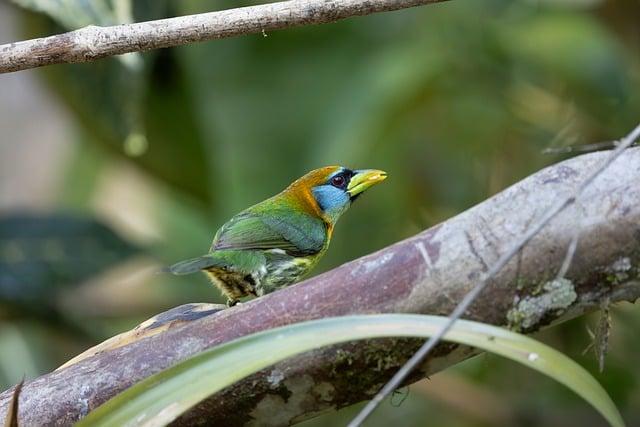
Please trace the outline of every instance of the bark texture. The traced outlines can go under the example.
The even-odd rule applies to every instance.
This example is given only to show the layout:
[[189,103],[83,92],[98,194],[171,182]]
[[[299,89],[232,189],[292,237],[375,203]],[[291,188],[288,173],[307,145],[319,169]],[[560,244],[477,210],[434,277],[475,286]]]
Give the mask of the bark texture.
[[0,45],[0,74],[53,64],[86,62],[105,57],[127,53],[176,46],[203,41],[306,25],[329,23],[347,18],[441,2],[446,0],[292,0],[280,2],[145,22],[106,27],[91,26],[67,33],[41,38]]
[[[567,195],[608,154],[596,153],[577,157],[542,170],[467,211],[420,234],[291,287],[234,308],[215,313],[113,350],[107,351],[24,384],[19,416],[23,425],[67,425],[86,415],[89,411],[132,384],[202,350],[257,331],[306,320],[339,315],[390,312],[447,315],[495,260],[563,195]],[[500,273],[467,312],[464,318],[505,326],[527,333],[542,327],[598,308],[602,301],[635,301],[640,295],[640,148],[629,149],[592,183],[578,203],[555,218]],[[386,339],[356,342],[315,351],[287,360],[252,376],[205,401],[176,421],[174,425],[286,425],[371,397],[423,342],[416,339]],[[473,349],[442,342],[411,381],[432,374],[476,353]],[[565,278],[556,278],[577,226],[581,231],[576,254]],[[4,417],[11,398],[11,389],[0,395],[0,420]]]

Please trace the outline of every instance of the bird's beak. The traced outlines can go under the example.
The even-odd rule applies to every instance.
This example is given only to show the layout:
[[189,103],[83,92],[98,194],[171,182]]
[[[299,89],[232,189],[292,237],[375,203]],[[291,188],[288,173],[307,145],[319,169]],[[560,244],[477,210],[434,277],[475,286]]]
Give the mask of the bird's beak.
[[369,169],[364,170],[355,170],[355,175],[352,176],[347,187],[347,191],[352,199],[354,198],[372,186],[386,179],[387,177],[387,173],[381,170]]

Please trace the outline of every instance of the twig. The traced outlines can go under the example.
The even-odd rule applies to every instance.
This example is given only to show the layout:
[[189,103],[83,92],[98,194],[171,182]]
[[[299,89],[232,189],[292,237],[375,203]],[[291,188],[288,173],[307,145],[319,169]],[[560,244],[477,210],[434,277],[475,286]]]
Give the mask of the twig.
[[573,236],[568,248],[567,249],[566,254],[561,267],[557,274],[556,279],[560,279],[565,277],[570,267],[576,251],[579,238],[580,223],[578,223],[575,228]]
[[[573,234],[569,245],[566,251],[564,260],[556,276],[557,280],[565,277],[570,267],[576,252],[582,226],[582,219],[583,217],[582,212],[578,212],[577,219],[575,226],[573,230]],[[580,200],[578,197],[575,202],[576,207],[581,207]]]
[[587,187],[617,158],[640,137],[640,124],[624,138],[620,142],[607,158],[589,175],[576,188],[572,194],[562,199],[545,214],[542,219],[506,252],[497,261],[486,273],[484,277],[463,299],[456,307],[451,314],[448,321],[437,334],[428,339],[425,343],[399,370],[349,424],[348,427],[359,427],[386,397],[402,384],[407,377],[425,358],[429,353],[441,340],[454,324],[466,311],[473,302],[486,287],[491,279],[536,235],[555,217],[568,206],[574,203]]
[[9,410],[6,417],[4,427],[18,427],[18,419],[19,403],[19,399],[25,379],[23,378],[15,387],[10,405]]
[[53,64],[86,62],[105,57],[127,53],[182,45],[203,41],[268,31],[299,26],[334,22],[345,18],[442,2],[447,0],[291,0],[280,2],[145,22],[105,27],[90,26],[74,31],[48,37],[0,45],[0,73],[13,72]]
[[601,312],[595,333],[587,325],[587,331],[591,339],[591,341],[582,354],[584,355],[592,349],[598,362],[599,371],[601,374],[604,370],[605,359],[607,354],[611,328],[612,323],[610,311],[610,302],[609,298],[605,298],[600,304]]
[[547,148],[542,151],[542,154],[564,154],[568,153],[589,152],[600,150],[607,150],[615,148],[621,141],[603,141],[599,142],[590,144],[578,145],[562,147],[553,147]]

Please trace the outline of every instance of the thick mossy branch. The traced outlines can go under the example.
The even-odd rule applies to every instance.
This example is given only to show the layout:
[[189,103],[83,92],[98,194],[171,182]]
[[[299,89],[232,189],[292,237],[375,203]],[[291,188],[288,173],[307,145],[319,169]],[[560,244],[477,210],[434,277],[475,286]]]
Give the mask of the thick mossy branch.
[[[608,153],[595,153],[577,157],[538,172],[479,205],[447,221],[406,240],[294,286],[231,309],[165,329],[149,337],[93,356],[25,384],[20,406],[20,420],[25,425],[70,424],[133,383],[198,352],[229,340],[265,329],[311,319],[340,315],[388,312],[447,315],[495,260],[563,195],[567,195]],[[600,307],[603,302],[635,301],[640,295],[640,148],[629,149],[591,184],[580,199],[580,208],[571,207],[552,221],[500,272],[463,317],[528,332]],[[177,425],[245,425],[258,418],[261,424],[285,425],[371,397],[422,343],[414,339],[390,339],[350,343],[312,352],[291,359],[263,371],[206,400],[177,421]],[[443,369],[476,353],[473,349],[442,342],[411,381]],[[556,278],[568,246],[572,243],[577,225],[581,227],[577,250],[565,278]],[[9,390],[0,396],[0,420],[4,416],[12,396]]]

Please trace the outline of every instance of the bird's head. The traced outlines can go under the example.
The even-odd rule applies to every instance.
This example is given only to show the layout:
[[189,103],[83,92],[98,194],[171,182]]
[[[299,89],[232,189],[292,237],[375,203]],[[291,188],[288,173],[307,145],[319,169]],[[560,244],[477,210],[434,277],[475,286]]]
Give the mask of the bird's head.
[[329,166],[311,171],[291,184],[288,190],[295,194],[299,200],[304,200],[305,204],[314,213],[321,217],[332,226],[349,207],[353,201],[369,188],[385,179],[388,175],[384,171],[372,169],[353,170],[339,166]]

